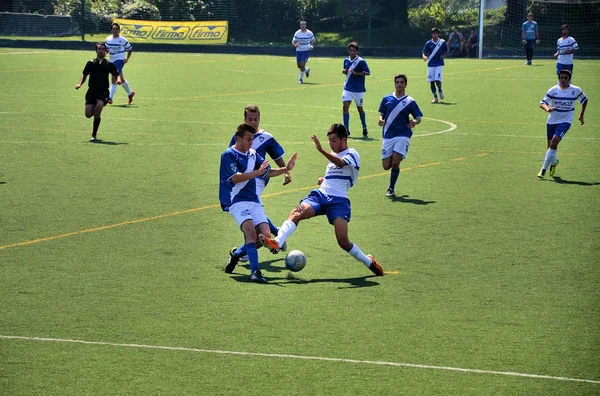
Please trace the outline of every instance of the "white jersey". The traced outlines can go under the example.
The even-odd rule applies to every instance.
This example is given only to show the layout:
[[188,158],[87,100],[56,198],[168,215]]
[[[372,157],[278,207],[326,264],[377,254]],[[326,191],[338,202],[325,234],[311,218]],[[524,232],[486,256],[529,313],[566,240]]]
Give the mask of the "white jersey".
[[130,51],[132,47],[128,40],[120,35],[116,38],[111,35],[109,35],[105,41],[110,57],[111,62],[125,59],[125,52]]
[[325,195],[348,198],[347,191],[356,183],[360,167],[360,157],[357,151],[351,148],[349,148],[340,153],[330,153],[344,160],[348,164],[341,169],[331,162],[327,166],[326,172],[324,176],[324,180],[318,189]]
[[300,29],[295,32],[292,43],[298,43],[297,51],[309,51],[311,45],[315,43],[315,38],[313,33],[308,29],[304,32]]
[[548,114],[547,124],[554,124],[567,123],[571,124],[574,117],[575,109],[575,103],[577,100],[581,103],[587,102],[587,98],[579,86],[571,85],[563,90],[558,84],[548,90],[544,98],[540,102],[557,109]]
[[569,65],[573,64],[573,53],[568,54],[564,54],[564,51],[567,50],[579,49],[578,45],[576,41],[573,37],[569,36],[563,39],[562,37],[557,40],[557,50],[558,54],[557,63],[565,65]]

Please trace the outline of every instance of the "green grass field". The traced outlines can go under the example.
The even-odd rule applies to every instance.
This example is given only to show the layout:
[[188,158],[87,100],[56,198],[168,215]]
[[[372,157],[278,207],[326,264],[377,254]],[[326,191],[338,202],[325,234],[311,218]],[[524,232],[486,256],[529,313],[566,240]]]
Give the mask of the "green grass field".
[[[218,161],[249,102],[261,106],[263,128],[274,134],[289,154],[299,152],[292,183],[282,187],[282,177],[271,181],[263,198],[268,215],[279,225],[324,172],[327,160],[315,150],[309,136],[316,134],[323,138],[332,122],[341,122],[342,58],[311,58],[311,76],[300,86],[294,57],[135,53],[124,73],[137,94],[131,107],[120,87],[113,105],[104,109],[99,135],[104,144],[88,143],[92,122],[83,116],[85,89],[74,90],[84,65],[95,53],[0,48],[0,73],[5,82],[0,97],[0,395],[218,394],[245,395],[596,395],[600,393],[600,272],[599,265],[600,119],[598,61],[576,60],[574,81],[590,98],[584,127],[575,122],[559,148],[560,165],[554,178],[536,179],[546,151],[545,114],[537,103],[555,82],[554,61],[542,60],[527,68],[521,60],[449,60],[444,70],[445,103],[433,106],[422,59],[367,59],[371,69],[365,102],[371,138],[361,139],[357,111],[351,108],[351,146],[359,151],[362,161],[359,181],[349,194],[354,206],[349,238],[379,259],[387,274],[378,278],[337,246],[332,228],[322,216],[302,223],[287,244],[306,253],[307,268],[292,276],[285,268],[282,256],[260,249],[259,256],[268,285],[248,283],[248,267],[240,264],[233,275],[223,273],[229,249],[243,240],[231,216],[218,206]],[[382,96],[393,91],[393,75],[402,72],[409,76],[407,92],[417,100],[426,118],[415,130],[408,158],[403,162],[395,200],[384,197],[390,175],[381,168],[377,110]]]

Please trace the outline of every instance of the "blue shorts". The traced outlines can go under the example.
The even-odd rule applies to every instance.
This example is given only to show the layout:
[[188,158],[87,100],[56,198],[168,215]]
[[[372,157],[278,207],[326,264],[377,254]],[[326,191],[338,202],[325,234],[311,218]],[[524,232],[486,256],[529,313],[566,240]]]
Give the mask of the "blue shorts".
[[348,198],[333,196],[328,196],[317,189],[310,191],[308,196],[301,200],[301,203],[306,203],[312,207],[316,215],[326,215],[330,224],[337,218],[342,218],[349,222],[351,217],[351,210],[350,201]]
[[112,62],[115,66],[119,74],[121,74],[124,66],[125,64],[123,60],[114,60],[116,61]]
[[527,39],[526,41],[525,48],[530,49],[534,49],[536,43],[536,39]]
[[296,51],[296,57],[297,63],[306,63],[308,60],[310,51]]
[[559,137],[561,140],[568,131],[570,128],[571,124],[569,123],[561,123],[559,124],[547,124],[547,139],[550,140],[555,136]]
[[573,72],[573,64],[565,65],[566,64],[557,63],[556,66],[556,74],[559,75],[559,72],[562,70],[568,70],[572,72]]

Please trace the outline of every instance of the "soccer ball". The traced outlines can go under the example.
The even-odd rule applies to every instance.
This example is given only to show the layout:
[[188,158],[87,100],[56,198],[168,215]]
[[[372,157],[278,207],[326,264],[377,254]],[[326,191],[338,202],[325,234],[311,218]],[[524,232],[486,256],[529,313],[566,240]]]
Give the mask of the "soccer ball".
[[290,271],[295,272],[301,271],[305,267],[306,263],[306,257],[302,251],[297,250],[293,250],[288,252],[285,258],[285,262],[286,266]]

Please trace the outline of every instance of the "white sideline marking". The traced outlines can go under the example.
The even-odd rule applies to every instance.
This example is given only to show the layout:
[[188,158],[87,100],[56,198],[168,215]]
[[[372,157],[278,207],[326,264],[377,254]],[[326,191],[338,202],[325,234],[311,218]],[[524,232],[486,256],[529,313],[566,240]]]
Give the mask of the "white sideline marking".
[[278,354],[234,351],[199,349],[200,348],[177,347],[150,345],[117,343],[54,338],[32,337],[4,335],[0,335],[0,339],[55,342],[106,346],[132,348],[151,349],[205,353],[228,355],[248,356],[297,359],[336,362],[388,366],[452,371],[470,373],[500,375],[516,377],[521,377],[537,379],[542,379],[600,384],[600,381],[594,380],[523,373],[473,369],[453,367],[393,362],[363,360],[309,356],[285,354]]

